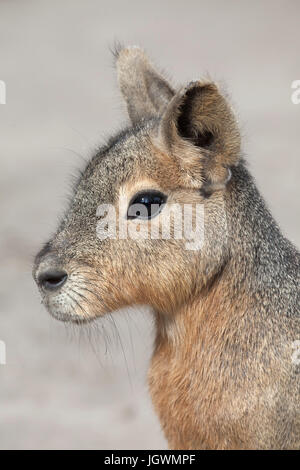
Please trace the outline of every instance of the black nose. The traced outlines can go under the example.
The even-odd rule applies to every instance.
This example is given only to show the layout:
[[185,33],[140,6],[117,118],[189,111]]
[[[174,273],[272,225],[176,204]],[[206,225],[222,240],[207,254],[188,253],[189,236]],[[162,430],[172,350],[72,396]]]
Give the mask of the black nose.
[[38,282],[44,290],[54,290],[60,288],[66,281],[68,276],[66,272],[62,270],[57,270],[49,269],[40,273],[38,276]]

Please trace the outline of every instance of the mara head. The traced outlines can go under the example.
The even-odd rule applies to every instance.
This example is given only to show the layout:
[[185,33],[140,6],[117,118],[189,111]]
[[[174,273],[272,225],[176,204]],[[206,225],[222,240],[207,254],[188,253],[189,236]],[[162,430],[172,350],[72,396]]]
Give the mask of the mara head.
[[115,53],[119,85],[128,109],[131,126],[113,138],[92,158],[77,182],[71,203],[56,233],[35,258],[34,275],[46,307],[53,316],[61,320],[79,322],[87,321],[129,305],[145,304],[166,315],[170,315],[193,295],[197,289],[201,289],[220,268],[228,253],[228,238],[226,234],[226,192],[231,183],[232,168],[238,164],[240,152],[240,137],[235,117],[230,106],[216,84],[208,81],[195,81],[176,91],[153,67],[141,49],[130,46]]

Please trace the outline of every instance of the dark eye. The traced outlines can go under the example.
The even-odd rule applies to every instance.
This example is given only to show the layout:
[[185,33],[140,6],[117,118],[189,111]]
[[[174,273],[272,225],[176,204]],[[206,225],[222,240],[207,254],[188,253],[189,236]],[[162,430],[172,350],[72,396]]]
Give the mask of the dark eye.
[[150,219],[154,217],[160,213],[167,199],[167,196],[160,192],[156,190],[149,190],[140,192],[135,195],[130,202],[127,213],[127,219],[136,219],[136,218],[145,220]]

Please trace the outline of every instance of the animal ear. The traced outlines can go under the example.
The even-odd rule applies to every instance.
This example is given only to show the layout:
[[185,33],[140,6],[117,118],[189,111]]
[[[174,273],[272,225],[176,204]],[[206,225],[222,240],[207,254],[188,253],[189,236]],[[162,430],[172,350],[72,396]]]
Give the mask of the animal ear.
[[127,105],[129,116],[134,125],[143,119],[153,118],[160,115],[174,95],[175,93],[169,84],[152,66],[143,51],[138,47],[134,46],[120,49],[115,53],[119,85],[122,93]]
[[170,102],[161,120],[159,132],[159,140],[166,151],[178,159],[182,168],[190,175],[196,185],[200,183],[203,192],[208,194],[224,187],[231,177],[230,167],[237,164],[240,156],[240,135],[236,119],[230,106],[220,92],[216,84],[209,82],[191,82],[183,91],[177,93]]

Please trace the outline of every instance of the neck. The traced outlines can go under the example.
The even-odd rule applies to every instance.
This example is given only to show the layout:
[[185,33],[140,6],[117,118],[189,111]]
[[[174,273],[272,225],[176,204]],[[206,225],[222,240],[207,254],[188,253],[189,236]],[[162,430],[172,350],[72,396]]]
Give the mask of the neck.
[[247,312],[260,311],[260,305],[267,301],[270,306],[278,304],[277,291],[273,292],[275,285],[286,283],[286,274],[290,267],[292,261],[287,261],[296,256],[296,252],[291,244],[282,236],[278,227],[267,208],[254,183],[251,176],[243,165],[233,171],[233,180],[232,185],[226,196],[227,219],[230,243],[228,256],[219,270],[196,295],[192,297],[173,314],[156,314],[157,331],[157,346],[165,341],[178,345],[186,337],[188,342],[199,331],[207,328],[212,331],[219,327],[224,329],[227,323],[235,321]]
[[246,287],[245,280],[240,283],[241,277],[239,277],[239,286],[235,285],[238,278],[234,272],[235,268],[235,264],[228,262],[222,268],[199,293],[171,314],[160,313],[156,313],[156,346],[157,348],[167,343],[171,348],[177,348],[194,345],[195,349],[199,344],[197,338],[201,330],[201,337],[204,331],[209,330],[209,337],[218,327],[223,328],[228,321],[229,323],[234,315],[241,314],[246,307],[243,297],[246,295]]

